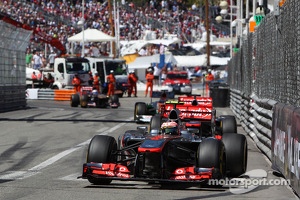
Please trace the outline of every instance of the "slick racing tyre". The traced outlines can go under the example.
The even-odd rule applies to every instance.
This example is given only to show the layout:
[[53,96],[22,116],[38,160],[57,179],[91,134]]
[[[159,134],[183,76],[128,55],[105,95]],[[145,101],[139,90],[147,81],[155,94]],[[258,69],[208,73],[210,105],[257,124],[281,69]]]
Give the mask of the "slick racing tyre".
[[137,115],[146,115],[147,111],[147,107],[146,103],[142,102],[137,102],[135,103],[134,114],[134,119],[137,123],[138,118],[137,120]]
[[79,103],[80,103],[80,98],[78,94],[72,94],[71,97],[71,107],[78,107]]
[[[97,135],[92,138],[92,139],[89,145],[88,150],[87,159],[87,163],[95,162],[98,163],[112,163],[116,161],[116,156],[113,156],[112,152],[117,150],[117,144],[115,138],[110,136],[102,135]],[[88,180],[91,183],[98,185],[106,185],[111,183],[111,180],[102,179],[90,177]]]
[[241,134],[227,133],[229,134],[224,134],[222,137],[222,142],[224,143],[226,154],[226,164],[227,168],[226,171],[228,172],[227,176],[230,177],[235,178],[233,177],[238,177],[246,172],[247,166],[247,160],[248,154],[247,145],[247,141],[245,136]]
[[161,127],[162,121],[161,116],[159,115],[156,115],[152,116],[152,117],[150,121],[150,133],[151,131],[152,130],[157,130],[159,131]]
[[120,104],[119,101],[119,96],[115,94],[116,95],[112,95],[110,98],[110,107],[113,108],[118,108]]
[[213,175],[212,179],[220,179],[224,177],[226,172],[226,161],[225,148],[222,142],[219,140],[212,138],[206,138],[199,144],[198,151],[197,163],[197,167],[204,168],[214,168]]
[[111,103],[115,103],[118,104],[119,102],[119,96],[117,95],[112,95],[111,98]]
[[223,134],[230,133],[237,133],[237,123],[235,117],[236,116],[228,115],[222,115],[219,117],[221,121],[221,131]]
[[82,108],[86,108],[88,103],[88,95],[82,95],[80,100],[80,104]]

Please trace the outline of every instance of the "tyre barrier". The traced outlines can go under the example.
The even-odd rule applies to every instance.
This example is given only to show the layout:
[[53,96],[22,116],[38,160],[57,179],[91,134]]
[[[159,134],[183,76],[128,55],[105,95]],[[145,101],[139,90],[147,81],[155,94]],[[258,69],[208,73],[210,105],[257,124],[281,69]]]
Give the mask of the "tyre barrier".
[[54,100],[61,101],[70,101],[72,93],[73,94],[75,94],[75,90],[54,90]]
[[256,145],[268,158],[270,161],[272,158],[272,146],[271,144],[272,134],[273,108],[277,102],[273,100],[267,99],[260,99],[254,94],[250,95],[250,97],[245,96],[244,94],[237,90],[231,90],[230,95],[230,107],[233,112],[239,120],[243,128],[248,135],[252,138]]
[[48,100],[65,101],[70,101],[71,95],[76,93],[75,92],[74,90],[67,90],[63,89],[59,90],[45,89],[27,89],[26,94],[27,92],[27,99],[31,99]]
[[27,106],[26,99],[25,100],[26,93],[24,93],[24,91],[26,87],[25,85],[15,86],[7,86],[2,85],[1,87],[0,85],[0,94],[1,98],[0,99],[0,112],[4,112],[21,109],[25,108]]

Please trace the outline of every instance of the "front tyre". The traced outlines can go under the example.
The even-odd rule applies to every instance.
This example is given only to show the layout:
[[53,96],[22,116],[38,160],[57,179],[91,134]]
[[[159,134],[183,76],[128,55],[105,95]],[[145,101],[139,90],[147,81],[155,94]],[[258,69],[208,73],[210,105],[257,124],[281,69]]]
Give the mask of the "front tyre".
[[222,141],[224,144],[226,152],[226,158],[227,158],[226,162],[227,170],[228,174],[227,175],[232,178],[237,177],[245,173],[247,168],[247,160],[248,154],[247,145],[247,141],[245,136],[241,134],[227,133],[229,134],[224,134],[222,137]]
[[214,168],[213,174],[213,178],[218,179],[223,178],[225,175],[226,171],[226,161],[225,148],[222,142],[219,140],[212,138],[205,138],[199,145],[198,150],[197,167],[204,168]]
[[[97,135],[92,138],[88,148],[87,159],[87,163],[95,162],[96,163],[106,163],[115,162],[117,157],[113,155],[113,151],[117,151],[117,144],[115,138],[114,138],[110,136],[101,135]],[[91,183],[98,185],[106,185],[111,183],[111,180],[109,180],[98,178],[96,179],[92,177],[89,177],[88,180]]]
[[156,115],[152,116],[152,117],[150,121],[150,133],[151,131],[152,130],[157,130],[159,131],[161,127],[162,121],[162,119],[160,115]]

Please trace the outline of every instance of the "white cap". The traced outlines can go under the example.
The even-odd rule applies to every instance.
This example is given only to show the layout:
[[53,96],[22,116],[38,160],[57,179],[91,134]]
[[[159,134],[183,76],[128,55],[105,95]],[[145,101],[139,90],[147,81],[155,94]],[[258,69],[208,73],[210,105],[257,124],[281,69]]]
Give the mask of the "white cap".
[[110,70],[110,73],[114,73],[114,71],[112,70]]
[[211,72],[211,69],[208,69],[208,72]]

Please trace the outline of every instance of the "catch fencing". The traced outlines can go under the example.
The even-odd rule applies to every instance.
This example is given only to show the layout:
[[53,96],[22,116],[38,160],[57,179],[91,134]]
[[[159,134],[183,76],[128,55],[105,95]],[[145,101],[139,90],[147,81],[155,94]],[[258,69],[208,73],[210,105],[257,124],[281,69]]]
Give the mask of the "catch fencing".
[[26,84],[25,82],[26,78],[25,54],[32,32],[17,27],[3,22],[4,21],[0,20],[0,34],[1,38],[0,43],[0,100],[0,112],[8,111],[26,107],[26,100],[25,96]]
[[256,27],[255,32],[243,37],[241,42],[242,46],[229,62],[228,81],[231,90],[230,105],[231,108],[241,123],[246,132],[251,136],[258,146],[272,162],[272,167],[280,172],[287,178],[291,180],[291,185],[296,192],[300,194],[299,176],[300,168],[299,148],[300,130],[299,126],[300,122],[299,112],[300,98],[300,26],[299,14],[300,10],[300,0],[286,0],[284,5],[280,9],[280,14],[276,17],[273,12],[264,17],[260,25]]

